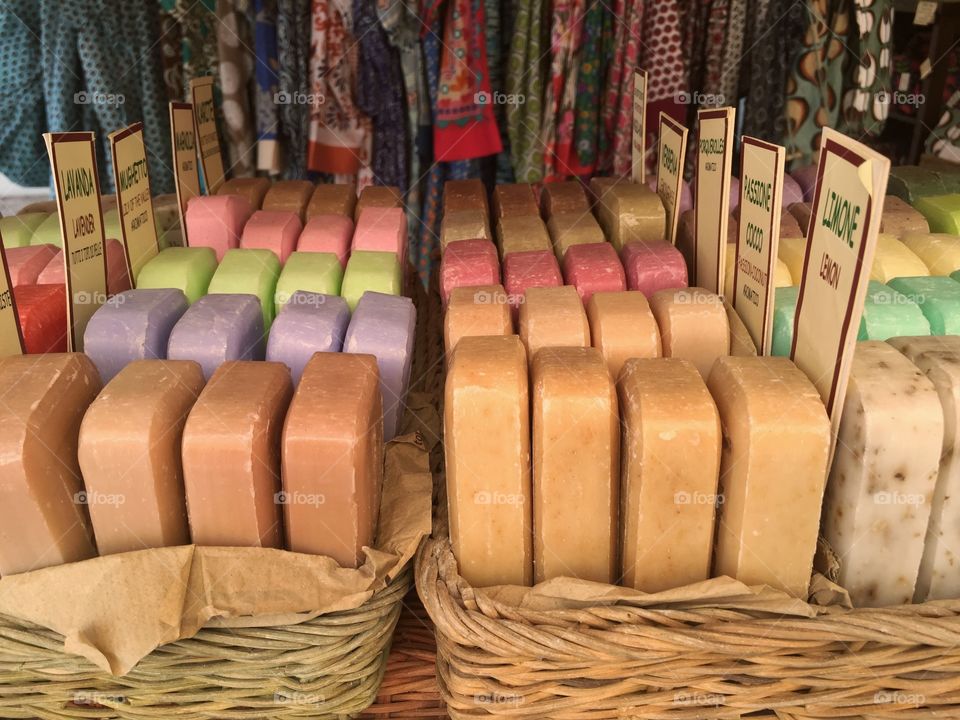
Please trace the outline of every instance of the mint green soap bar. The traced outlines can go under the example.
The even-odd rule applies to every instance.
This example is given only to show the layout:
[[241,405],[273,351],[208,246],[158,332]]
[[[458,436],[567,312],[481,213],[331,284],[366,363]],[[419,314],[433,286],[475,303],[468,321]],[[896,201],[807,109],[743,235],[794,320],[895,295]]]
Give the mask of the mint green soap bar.
[[254,295],[259,299],[263,315],[265,331],[269,329],[275,316],[275,307],[274,298],[281,269],[280,260],[271,249],[231,249],[226,251],[209,285],[208,294],[247,294]]
[[960,234],[960,194],[949,194],[918,198],[913,205],[927,220],[931,233],[947,233],[955,235]]
[[790,286],[775,288],[773,328],[771,355],[789,357],[792,346],[796,308],[799,291],[799,286]]
[[276,286],[275,301],[277,313],[279,312],[293,293],[299,290],[335,296],[340,295],[344,271],[336,254],[324,252],[293,252],[288,257]]
[[370,291],[399,296],[402,292],[402,274],[397,254],[392,252],[366,251],[354,251],[348,260],[342,282],[341,295],[347,302],[352,313],[364,292]]
[[950,277],[938,276],[908,277],[895,278],[888,283],[889,287],[917,303],[929,323],[931,335],[960,335],[960,284],[955,279],[960,276],[959,270]]
[[877,281],[869,281],[865,303],[857,340],[871,340],[884,341],[891,337],[910,336],[923,336],[930,335],[930,325],[919,306],[910,298]]
[[51,244],[56,246],[62,248],[62,239],[60,221],[58,213],[54,212],[41,221],[36,228],[31,236],[29,244],[34,245]]
[[48,217],[48,213],[34,212],[0,218],[0,233],[4,248],[23,247],[30,245],[31,238],[38,226]]
[[170,247],[161,251],[143,266],[137,278],[136,289],[149,288],[173,288],[182,290],[191,304],[206,294],[211,280],[217,268],[216,254],[210,247]]

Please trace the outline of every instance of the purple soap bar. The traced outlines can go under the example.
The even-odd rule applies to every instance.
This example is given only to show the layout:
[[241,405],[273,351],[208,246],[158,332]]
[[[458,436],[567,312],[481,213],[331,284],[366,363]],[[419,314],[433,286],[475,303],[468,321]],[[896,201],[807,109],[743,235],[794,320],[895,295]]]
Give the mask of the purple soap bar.
[[383,421],[384,442],[391,440],[396,434],[409,382],[415,333],[416,313],[413,303],[409,298],[389,295],[373,292],[365,292],[354,310],[343,345],[343,352],[375,355],[379,367],[384,416]]
[[563,262],[563,274],[566,284],[574,286],[585,305],[595,292],[626,291],[626,280],[624,270],[618,255],[610,243],[604,242],[570,246],[566,253]]
[[[793,202],[812,202],[814,196],[818,164],[794,169],[789,175],[785,175],[785,180],[789,177],[797,184],[802,194],[802,198]],[[784,203],[788,206],[793,203]]]
[[208,247],[214,249],[218,263],[227,250],[238,247],[243,228],[252,212],[250,204],[244,197],[237,195],[219,195],[217,196],[202,196],[191,199],[188,205],[185,217],[188,245],[192,247]]
[[166,359],[169,336],[174,326],[186,311],[189,304],[183,292],[178,289],[140,289],[123,292],[109,299],[94,314],[87,325],[84,335],[84,351],[96,366],[104,383],[108,382],[130,362],[143,359]]
[[646,243],[634,242],[626,244],[621,252],[621,258],[625,271],[628,289],[641,291],[648,298],[659,290],[689,287],[686,264],[681,253],[670,242]]
[[441,296],[445,307],[453,288],[500,284],[500,264],[496,246],[491,240],[477,239],[469,239],[449,243],[441,259],[440,276]]
[[170,335],[167,352],[168,359],[193,360],[201,365],[205,379],[209,379],[221,363],[231,360],[262,360],[264,356],[264,321],[259,299],[255,295],[243,294],[210,294],[194,302],[175,325]]
[[349,257],[352,239],[354,232],[354,223],[351,218],[341,215],[315,215],[307,222],[298,240],[297,251],[302,252],[324,252],[336,254],[342,267],[345,268]]
[[[693,200],[691,187],[689,183],[682,180],[679,207],[679,212],[683,213],[693,208]],[[657,179],[655,176],[650,178],[647,183],[651,190],[656,191],[657,183]]]
[[294,385],[298,384],[305,366],[315,352],[340,352],[350,317],[349,307],[342,297],[298,290],[292,294],[272,324],[266,349],[266,360],[284,363],[290,370]]

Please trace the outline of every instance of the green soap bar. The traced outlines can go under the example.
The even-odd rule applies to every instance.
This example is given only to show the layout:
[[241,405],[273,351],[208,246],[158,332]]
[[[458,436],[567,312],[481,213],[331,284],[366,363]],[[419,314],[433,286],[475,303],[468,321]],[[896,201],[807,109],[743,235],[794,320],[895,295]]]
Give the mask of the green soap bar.
[[122,240],[122,233],[119,212],[115,207],[103,213],[104,235],[106,239],[111,239]]
[[931,233],[947,233],[955,235],[960,234],[960,194],[950,194],[917,198],[914,206],[927,220]]
[[336,254],[324,252],[293,252],[288,257],[276,286],[275,301],[277,313],[284,306],[291,295],[298,290],[336,296],[340,295],[343,276],[343,269]]
[[31,237],[39,225],[48,217],[49,213],[28,213],[0,218],[0,233],[4,248],[22,247],[30,245]]
[[259,299],[263,315],[265,331],[269,329],[275,316],[274,298],[281,269],[280,260],[271,249],[231,249],[226,251],[209,285],[208,294],[253,294]]
[[930,170],[914,166],[901,166],[891,168],[887,188],[887,194],[894,195],[913,205],[918,198],[933,195],[942,195],[948,192],[943,182],[937,174]]
[[217,269],[216,253],[210,248],[204,247],[170,247],[161,251],[143,266],[137,278],[136,289],[151,288],[173,288],[182,290],[190,304],[206,294],[212,277]]
[[930,326],[930,335],[960,335],[960,284],[956,280],[960,275],[959,270],[950,277],[938,276],[908,277],[895,278],[888,283],[889,287],[911,299],[919,305]]
[[54,212],[41,221],[32,234],[29,244],[32,245],[51,244],[56,246],[62,248],[62,239],[60,221],[58,213]]
[[365,291],[370,291],[399,296],[402,292],[402,278],[401,269],[396,252],[356,251],[351,254],[346,267],[342,282],[341,295],[347,302],[352,312]]
[[908,336],[925,336],[930,334],[930,325],[919,306],[910,298],[877,281],[869,281],[865,303],[857,340],[873,340],[884,341],[891,337]]
[[777,356],[789,357],[792,346],[796,308],[799,291],[799,286],[790,286],[775,288],[772,347],[771,354]]
[[960,171],[952,169],[947,169],[940,167],[931,168],[943,184],[947,193],[951,194],[960,193]]

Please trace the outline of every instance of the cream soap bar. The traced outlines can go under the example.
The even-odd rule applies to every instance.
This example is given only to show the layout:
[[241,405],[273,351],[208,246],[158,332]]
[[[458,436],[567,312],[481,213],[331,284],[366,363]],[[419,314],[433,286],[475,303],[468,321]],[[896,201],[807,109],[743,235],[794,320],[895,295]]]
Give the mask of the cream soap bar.
[[617,292],[597,292],[592,295],[586,306],[591,335],[592,346],[600,351],[606,363],[612,378],[616,379],[624,363],[630,358],[656,358],[661,356],[661,345],[659,329],[646,298],[641,291],[621,291]]
[[545,347],[591,347],[591,340],[589,323],[580,297],[573,285],[560,287],[533,287],[526,290],[525,301],[520,305],[519,320],[519,334],[531,361],[535,356],[538,350]]
[[452,292],[444,317],[444,348],[448,360],[460,339],[465,337],[502,336],[513,334],[513,327],[511,310],[506,293],[502,285],[487,285],[487,286],[455,288]]
[[618,252],[626,243],[633,241],[653,242],[663,240],[666,232],[666,218],[664,208],[658,195],[644,184],[626,182],[610,182],[608,178],[592,178],[591,189],[598,199],[596,208],[599,220],[608,239]]
[[676,290],[664,290],[654,293],[649,299],[651,309],[660,329],[663,356],[690,360],[705,379],[709,374],[714,362],[718,357],[730,355],[730,328],[723,302],[720,297],[704,289],[695,287]]
[[882,283],[886,283],[895,278],[925,276],[931,274],[925,263],[900,240],[892,235],[880,234],[877,239],[877,246],[871,273],[871,279]]
[[930,275],[949,275],[960,269],[960,237],[941,233],[927,233],[917,234],[913,233],[903,236],[902,240],[905,246],[915,254],[928,267]]

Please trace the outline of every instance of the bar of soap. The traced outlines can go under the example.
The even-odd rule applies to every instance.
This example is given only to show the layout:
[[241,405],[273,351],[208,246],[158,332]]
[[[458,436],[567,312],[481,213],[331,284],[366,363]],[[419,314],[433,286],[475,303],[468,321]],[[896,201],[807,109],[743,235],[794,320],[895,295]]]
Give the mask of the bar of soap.
[[604,182],[605,178],[592,178],[590,187],[598,198],[596,209],[599,221],[607,238],[618,252],[626,243],[633,241],[650,242],[665,240],[666,218],[664,208],[658,195],[645,185],[628,182]]
[[615,388],[600,352],[593,348],[547,348],[533,358],[531,369],[534,560],[534,583],[558,577],[569,577],[612,584],[617,578],[618,522],[620,497],[619,444],[620,439],[618,406]]
[[54,257],[60,257],[62,262],[62,255],[58,253],[58,249],[55,245],[46,244],[23,247],[13,247],[5,251],[11,286],[15,288],[22,285],[37,284],[40,275]]
[[720,509],[713,575],[733,577],[748,585],[767,585],[806,601],[816,546],[831,443],[831,425],[818,392],[801,370],[784,357],[724,357],[717,361],[706,382],[719,411],[723,435],[720,478],[720,487],[724,500]]
[[539,216],[529,215],[508,215],[498,219],[497,226],[497,233],[498,245],[501,259],[512,253],[545,250],[552,250],[551,237],[546,226]]
[[271,328],[266,347],[266,360],[282,363],[289,369],[295,385],[299,384],[304,368],[315,352],[341,352],[350,316],[350,310],[343,297],[300,290],[294,292],[278,314]]
[[884,342],[860,342],[855,353],[840,426],[836,450],[823,507],[824,536],[841,559],[839,580],[857,607],[881,607],[912,602],[936,482],[944,434],[944,419],[936,389],[918,368],[894,348]]
[[794,283],[799,284],[802,280],[806,249],[806,239],[802,237],[797,238],[789,237],[787,238],[780,238],[778,245],[778,260],[784,264]]
[[[679,212],[683,213],[693,208],[693,195],[690,183],[682,180],[679,201]],[[647,182],[648,186],[652,191],[656,192],[657,184],[657,176],[649,177]]]
[[940,276],[900,277],[896,278],[887,283],[892,289],[906,296],[918,305],[929,323],[931,335],[953,335],[960,334],[960,284],[955,281],[959,274],[953,279]]
[[262,312],[263,328],[268,332],[275,315],[275,303],[274,298],[281,270],[280,263],[273,251],[264,249],[238,249],[228,251],[211,279],[208,290],[208,295],[223,294],[246,294],[255,296],[258,300]]
[[452,242],[447,248],[441,260],[440,273],[440,287],[442,300],[445,307],[453,288],[459,287],[500,284],[500,266],[496,247],[491,241],[475,239]]
[[806,197],[806,190],[800,186],[796,179],[789,174],[784,174],[781,198],[781,207],[784,209],[796,203],[805,201]]
[[[733,288],[735,276],[736,264],[736,245],[732,243],[727,243],[723,292],[724,298],[733,299]],[[774,262],[773,282],[775,287],[787,287],[792,286],[796,282],[793,278],[789,268],[785,262],[778,257]]]
[[730,213],[738,212],[740,201],[740,179],[733,175],[730,180],[729,189],[729,204],[728,209]]
[[4,400],[0,405],[0,426],[4,430],[0,443],[3,461],[0,465],[0,573],[4,576],[95,557],[96,549],[87,511],[77,456],[78,436],[83,415],[102,387],[94,365],[82,353],[54,353],[45,355],[7,357],[0,365],[0,386],[5,389]]
[[24,214],[38,212],[48,214],[56,214],[58,210],[57,200],[45,200],[43,201],[36,201],[23,206],[17,211],[17,214]]
[[24,347],[27,354],[66,352],[67,346],[66,290],[64,284],[54,285],[21,285],[13,289],[17,309],[18,319],[24,343]]
[[701,288],[694,287],[678,290],[661,290],[649,297],[649,304],[659,326],[663,356],[690,360],[705,379],[709,375],[715,360],[719,357],[728,355],[730,351],[730,330],[724,305],[721,297]]
[[633,242],[626,244],[621,250],[621,259],[625,272],[627,287],[631,290],[638,290],[648,297],[659,290],[688,287],[689,283],[686,264],[682,255],[671,243],[664,241],[647,243]]
[[[131,284],[127,268],[124,248],[121,242],[110,237],[105,243],[107,291],[109,295],[114,295],[131,289]],[[37,278],[37,284],[64,284],[66,271],[62,250],[58,250],[43,269]]]
[[775,288],[772,345],[771,354],[775,356],[789,357],[791,351],[794,331],[796,307],[799,291],[799,286]]
[[917,198],[913,204],[916,210],[920,212],[927,220],[930,232],[960,234],[960,194],[949,194],[923,197]]
[[196,400],[183,428],[182,465],[190,532],[194,544],[205,546],[283,548],[281,505],[277,501],[280,490],[280,452],[283,423],[293,392],[289,370],[279,362],[226,362],[215,372]]
[[886,340],[891,337],[930,335],[930,326],[917,304],[910,298],[881,283],[870,280],[859,329],[858,340]]
[[357,568],[364,562],[363,547],[373,547],[377,529],[383,473],[383,435],[380,385],[376,359],[370,355],[315,353],[307,365],[292,400],[284,424],[282,442],[282,478],[285,522],[289,549],[295,552],[329,556],[345,568]]
[[887,339],[888,343],[915,363],[923,353],[932,352],[960,352],[960,336],[951,335],[941,336],[924,336],[896,337]]
[[617,383],[623,427],[622,466],[622,544],[621,572],[623,584],[647,592],[657,592],[706,580],[710,575],[721,446],[721,430],[717,408],[699,372],[690,362],[678,359],[630,359],[624,364]]
[[[806,224],[802,229],[796,217],[785,209],[780,215],[780,238],[789,237],[804,238],[806,233]],[[799,204],[794,203],[791,207]]]
[[644,293],[636,291],[603,292],[595,292],[586,304],[586,308],[591,335],[592,346],[600,351],[612,378],[617,378],[624,363],[630,358],[656,358],[661,356],[661,345],[659,329]]
[[607,241],[603,231],[591,213],[573,212],[575,213],[559,213],[551,215],[547,226],[552,247],[557,257],[558,261],[562,262],[568,249],[574,245],[603,243]]
[[912,233],[902,236],[902,243],[919,258],[928,269],[930,275],[948,275],[960,269],[960,238],[955,235],[936,233]]
[[367,251],[392,252],[396,254],[401,267],[406,260],[407,254],[407,226],[405,214],[402,208],[366,208],[359,215],[352,242],[352,251],[362,250]]
[[725,300],[724,307],[730,330],[730,356],[753,357],[759,355],[757,347],[745,324],[736,311],[729,300]]
[[[86,489],[88,506],[99,552],[103,555],[190,544],[181,461],[181,440],[187,416],[204,385],[201,369],[194,361],[138,360],[128,365],[107,384],[88,409],[79,432],[78,457]],[[225,512],[225,506],[218,504],[218,511]]]
[[594,292],[613,292],[626,290],[626,277],[617,252],[609,242],[571,246],[564,256],[562,265],[565,282],[575,287],[583,302],[587,303]]
[[895,195],[911,205],[915,205],[918,199],[925,196],[946,194],[947,190],[939,176],[931,170],[914,166],[893,166],[890,170],[887,188],[887,195]]
[[590,204],[583,186],[579,180],[570,180],[568,181],[545,183],[540,193],[540,204],[543,217],[548,218],[562,214],[572,214],[584,215],[590,212]]
[[681,254],[688,269],[694,267],[695,261],[695,217],[693,209],[680,213],[678,220],[676,238],[676,248]]
[[367,186],[362,190],[354,208],[354,221],[358,220],[363,209],[370,207],[391,208],[403,208],[403,196],[399,188],[394,186]]
[[187,237],[191,248],[204,247],[213,249],[219,262],[227,250],[239,247],[240,238],[244,227],[252,212],[252,208],[244,197],[236,195],[198,196],[190,200],[185,215]]
[[362,296],[353,313],[343,343],[343,352],[376,356],[379,371],[383,413],[383,438],[386,443],[396,436],[405,402],[409,384],[415,334],[416,312],[411,298],[368,292]]
[[186,297],[179,289],[139,289],[126,291],[107,300],[92,316],[84,332],[84,351],[95,364],[103,381],[108,382],[132,361],[148,359],[165,359],[170,334],[174,326],[188,308]]
[[887,195],[885,199],[881,219],[880,232],[902,238],[906,235],[915,233],[926,234],[931,231],[925,217],[919,212],[900,198],[894,195]]
[[445,384],[444,427],[447,496],[451,543],[462,577],[475,588],[504,584],[530,585],[533,577],[532,539],[532,491],[530,471],[530,421],[527,356],[517,336],[501,337],[468,337],[461,340],[449,366]]
[[244,227],[240,242],[240,248],[247,249],[263,249],[272,251],[277,257],[281,264],[286,262],[290,254],[296,249],[298,240],[302,230],[302,224],[298,215],[292,212],[280,211],[258,210],[252,214]]
[[482,181],[478,179],[464,179],[460,180],[449,180],[445,182],[443,192],[443,206],[444,214],[474,209],[481,209],[489,214],[486,189]]
[[51,214],[50,214],[37,225],[30,239],[30,245],[53,245],[59,248],[63,245],[60,221],[56,206]]
[[281,180],[273,183],[263,199],[262,209],[270,211],[292,212],[299,216],[301,222],[305,221],[307,206],[316,190],[314,184],[308,180]]
[[444,214],[441,224],[440,241],[441,255],[450,243],[461,240],[480,239],[492,240],[487,211],[483,209],[476,208]]
[[322,252],[302,252],[298,251],[291,254],[283,268],[276,283],[274,302],[277,313],[286,304],[295,291],[301,290],[331,296],[340,295],[343,276],[343,269],[337,256],[332,253]]
[[800,187],[803,197],[803,201],[809,203],[813,202],[816,185],[816,179],[819,165],[815,164],[798,168],[792,171],[790,175],[796,184]]
[[532,360],[540,349],[546,347],[591,347],[590,328],[583,304],[575,288],[571,286],[561,287],[531,287],[526,292],[524,302],[520,304],[519,317],[519,336],[526,349],[528,357]]
[[28,246],[36,229],[49,215],[42,213],[24,213],[12,216],[0,218],[0,233],[4,248],[8,249]]
[[395,253],[367,251],[357,251],[352,253],[346,267],[341,285],[341,295],[347,302],[351,310],[355,309],[364,292],[370,291],[399,296],[402,292],[402,272]]
[[485,336],[500,336],[513,334],[513,325],[510,305],[504,287],[500,285],[455,288],[452,292],[444,317],[444,341],[445,355],[449,358],[460,339],[464,337]]
[[152,197],[152,205],[155,223],[158,235],[162,235],[172,229],[180,227],[180,210],[179,201],[175,193],[168,193]]
[[217,192],[218,195],[238,195],[246,200],[253,211],[261,210],[266,195],[271,187],[271,181],[265,177],[246,177],[244,178],[233,178],[226,181],[220,186]]
[[503,259],[503,284],[506,291],[514,320],[518,317],[519,307],[528,289],[534,287],[556,287],[564,285],[559,265],[552,251],[543,250],[536,251],[512,253]]
[[264,337],[263,314],[257,297],[249,294],[210,294],[193,303],[176,324],[171,332],[168,344],[167,358],[179,360],[194,360],[200,364],[205,378],[209,379],[222,363],[231,360],[262,360],[264,356]]
[[540,213],[538,201],[531,185],[526,183],[517,183],[515,184],[500,184],[495,186],[492,193],[494,217],[498,219],[509,216],[513,217],[526,216],[535,216],[539,217]]
[[137,278],[137,289],[172,288],[181,290],[187,298],[188,302],[193,303],[206,294],[211,280],[217,268],[217,260],[213,249],[205,247],[189,247],[185,248],[166,248],[145,264]]
[[891,235],[879,234],[870,279],[885,283],[897,277],[909,277],[929,275],[929,270],[922,260],[913,253],[902,241]]
[[806,235],[809,226],[812,210],[810,202],[805,202],[801,203],[794,203],[788,207],[789,214],[793,216],[804,236]]
[[357,201],[356,189],[351,185],[319,183],[314,190],[307,207],[306,216],[308,222],[316,216],[338,215],[348,218],[352,221],[354,217],[354,211]]
[[342,267],[345,268],[349,257],[354,228],[353,220],[349,217],[337,215],[315,215],[308,221],[299,237],[296,251],[303,252],[313,252],[332,253],[337,256]]

